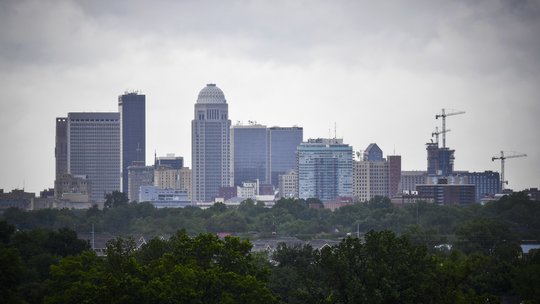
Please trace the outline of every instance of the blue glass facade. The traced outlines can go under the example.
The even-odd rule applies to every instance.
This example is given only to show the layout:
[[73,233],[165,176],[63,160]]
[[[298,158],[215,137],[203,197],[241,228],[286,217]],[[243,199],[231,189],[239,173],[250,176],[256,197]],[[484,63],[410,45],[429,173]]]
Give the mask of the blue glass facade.
[[352,197],[352,170],[353,154],[352,147],[342,143],[342,140],[336,139],[312,139],[305,143],[301,143],[297,148],[298,165],[299,197],[303,199],[313,198],[317,198],[324,201],[333,200],[339,197]]
[[155,163],[154,162],[155,167],[162,166],[167,166],[171,168],[172,169],[182,169],[184,166],[183,157],[168,156],[166,157],[160,157],[156,158]]
[[241,186],[243,182],[259,180],[262,183],[266,183],[267,173],[267,131],[266,126],[258,125],[250,125],[246,126],[234,126],[231,130],[231,143],[232,167],[234,179],[234,186]]
[[468,183],[475,185],[475,201],[478,202],[483,198],[487,196],[492,196],[501,192],[500,174],[498,172],[488,171],[483,172],[469,172],[465,174],[468,178]]
[[267,182],[272,184],[277,188],[279,181],[279,175],[287,173],[290,169],[296,169],[297,165],[297,160],[296,156],[297,148],[303,141],[303,127],[272,127],[268,129],[268,142],[267,147],[268,151],[267,155],[268,159],[268,171]]
[[379,146],[375,143],[371,143],[366,149],[364,152],[364,161],[383,161],[383,153]]
[[122,179],[122,191],[128,193],[128,167],[132,165],[134,161],[145,163],[145,95],[140,95],[137,93],[127,93],[118,97],[118,102],[121,125],[121,145]]
[[454,160],[454,154],[455,150],[451,150],[448,148],[439,148],[437,143],[429,143],[426,145],[427,155],[427,171],[428,175],[448,176],[453,174]]

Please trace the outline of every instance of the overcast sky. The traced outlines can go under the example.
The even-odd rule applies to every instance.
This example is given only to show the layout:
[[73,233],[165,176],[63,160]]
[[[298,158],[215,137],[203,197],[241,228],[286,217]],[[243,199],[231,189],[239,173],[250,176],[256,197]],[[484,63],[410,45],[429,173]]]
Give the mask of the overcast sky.
[[233,122],[253,120],[269,126],[304,126],[304,138],[333,136],[334,131],[357,151],[376,141],[386,155],[401,154],[403,170],[426,170],[425,143],[430,141],[431,133],[442,122],[434,117],[442,108],[464,110],[466,114],[447,117],[447,145],[456,150],[455,170],[500,170],[500,163],[490,161],[501,150],[527,153],[528,157],[507,160],[506,172],[509,188],[520,189],[540,186],[540,1],[118,1],[0,1],[0,188],[7,190],[24,187],[33,192],[54,186],[54,164],[55,118],[79,111],[117,111],[117,96],[128,90],[138,90],[146,95],[146,159],[151,164],[154,154],[175,153],[184,157],[187,165],[191,166],[191,121],[198,92],[208,83],[216,83],[224,92],[229,105],[229,116]]

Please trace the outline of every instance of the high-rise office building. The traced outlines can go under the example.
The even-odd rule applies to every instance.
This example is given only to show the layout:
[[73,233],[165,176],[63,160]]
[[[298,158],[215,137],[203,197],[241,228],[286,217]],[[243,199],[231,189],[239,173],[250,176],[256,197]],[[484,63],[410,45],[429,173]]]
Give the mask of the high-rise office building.
[[442,148],[438,147],[438,143],[426,143],[427,157],[427,171],[428,175],[448,176],[453,174],[454,162],[454,154],[455,150],[452,150],[448,148]]
[[193,202],[209,202],[214,200],[218,195],[219,188],[224,187],[231,186],[232,183],[230,171],[230,130],[231,122],[228,116],[228,106],[223,91],[214,84],[209,84],[201,90],[194,108],[194,118],[192,122],[192,196]]
[[353,156],[352,147],[343,143],[343,139],[311,139],[306,142],[302,143],[297,147],[298,165],[299,195],[300,199],[317,198],[323,201],[327,201],[334,200],[339,197],[352,197],[352,168]]
[[369,200],[376,196],[388,196],[389,178],[389,164],[386,160],[374,161],[370,161],[365,159],[360,161],[354,161],[353,166],[353,197],[355,201],[364,202]]
[[248,125],[236,125],[231,128],[231,168],[234,181],[234,186],[241,186],[245,182],[252,182],[258,180],[262,183],[266,183],[267,171],[267,130],[266,126],[257,124],[252,124]]
[[125,94],[118,97],[118,103],[121,126],[121,136],[120,140],[121,148],[122,191],[128,193],[128,169],[126,169],[134,163],[132,162],[141,162],[145,163],[145,95],[141,95],[136,92],[126,92]]
[[267,183],[270,183],[277,187],[279,182],[279,175],[284,174],[297,167],[297,158],[296,156],[297,148],[303,141],[303,127],[294,126],[292,127],[272,127],[268,128],[267,156],[268,158]]
[[401,180],[401,155],[388,155],[387,158],[389,170],[389,176],[388,197],[391,198],[399,194],[399,187]]
[[68,126],[66,117],[60,117],[56,119],[56,125],[55,148],[55,165],[56,169],[55,180],[57,180],[66,173],[68,172],[68,153],[67,148],[68,144],[67,131]]
[[355,200],[360,202],[367,201],[376,196],[383,196],[391,198],[399,192],[398,189],[401,176],[401,156],[397,155],[390,155],[387,159],[383,157],[383,152],[375,142],[368,146],[364,152],[362,160],[354,161],[353,168],[353,196]]
[[121,163],[120,159],[121,155],[120,142],[120,113],[68,113],[68,117],[67,121],[68,125],[67,133],[68,141],[68,173],[76,176],[79,175],[87,176],[92,185],[91,189],[90,200],[96,202],[104,202],[106,194],[121,190]]

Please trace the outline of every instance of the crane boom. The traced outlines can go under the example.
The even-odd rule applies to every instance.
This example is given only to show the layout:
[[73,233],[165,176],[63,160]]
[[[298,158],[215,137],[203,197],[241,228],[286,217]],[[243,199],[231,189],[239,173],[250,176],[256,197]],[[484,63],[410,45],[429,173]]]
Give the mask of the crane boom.
[[444,131],[439,131],[438,127],[435,127],[435,131],[433,132],[432,133],[432,137],[435,136],[436,138],[436,142],[438,145],[439,141],[439,135],[442,134],[446,133],[451,131],[451,129],[447,129]]
[[[511,158],[516,158],[525,157],[528,155],[524,153],[508,152],[507,151],[505,156],[505,151],[500,151],[500,156],[496,156],[492,157],[492,161],[494,161],[498,159],[501,161],[501,193],[504,189],[504,185],[509,183],[505,179],[505,160]],[[510,153],[514,153],[510,155],[507,154]]]
[[447,132],[446,125],[446,117],[448,116],[452,116],[456,115],[463,114],[466,112],[464,111],[451,110],[451,112],[447,112],[444,108],[441,110],[441,114],[436,114],[436,118],[437,120],[440,116],[442,119],[442,138],[443,148],[446,148],[446,137],[445,133]]

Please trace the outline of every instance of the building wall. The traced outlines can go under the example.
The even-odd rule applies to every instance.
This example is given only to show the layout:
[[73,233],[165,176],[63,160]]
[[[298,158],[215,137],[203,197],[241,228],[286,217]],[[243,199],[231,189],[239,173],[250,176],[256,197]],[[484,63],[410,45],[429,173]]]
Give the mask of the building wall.
[[267,130],[265,125],[236,125],[231,128],[231,170],[234,180],[233,186],[241,186],[243,182],[253,181],[258,180],[263,183],[266,183],[267,173]]
[[190,168],[184,167],[179,170],[179,185],[178,189],[187,191],[188,197],[191,201],[192,197],[192,172]]
[[64,173],[55,180],[55,193],[54,197],[57,199],[63,199],[65,194],[69,193],[90,196],[91,192],[91,183],[86,176],[74,176],[68,173]]
[[455,151],[448,148],[442,148],[438,147],[438,143],[426,143],[427,159],[427,171],[428,175],[448,176],[453,174],[454,158],[454,153]]
[[118,107],[120,116],[121,136],[120,140],[121,148],[122,192],[128,192],[128,167],[132,165],[134,161],[145,163],[145,138],[145,95],[141,95],[137,93],[127,93],[118,97]]
[[156,158],[154,164],[156,167],[161,166],[168,166],[172,168],[173,169],[180,169],[184,167],[184,164],[183,157],[179,156],[175,156],[174,154],[167,154],[167,156],[159,157]]
[[429,185],[425,184],[423,185],[417,185],[416,188],[420,197],[432,198],[435,203],[446,204],[462,204],[473,203],[475,200],[475,189],[474,185],[446,184],[435,184]]
[[287,198],[298,198],[299,194],[298,193],[298,174],[295,170],[291,170],[285,174],[279,175],[279,196]]
[[208,84],[199,94],[194,113],[194,120],[192,120],[192,194],[194,202],[209,202],[214,200],[218,195],[219,187],[231,186],[232,182],[232,177],[230,171],[230,130],[231,122],[228,118],[228,107],[222,91],[213,84]]
[[154,180],[154,166],[134,166],[128,166],[128,198],[130,202],[134,201],[139,202],[139,194],[141,186],[150,186],[154,184],[153,180]]
[[68,144],[67,131],[68,125],[66,117],[60,117],[56,119],[56,125],[55,148],[55,162],[56,172],[55,179],[57,179],[64,174],[68,173]]
[[187,191],[183,190],[173,189],[161,189],[155,186],[142,186],[140,192],[139,202],[149,202],[157,208],[182,208],[187,206],[192,205],[187,195]]
[[121,165],[120,158],[121,154],[120,145],[120,120],[119,113],[68,113],[68,172],[73,175],[86,175],[92,184],[90,199],[95,202],[104,202],[106,194],[121,190]]
[[425,184],[427,180],[427,172],[425,171],[402,171],[401,174],[401,179],[399,188],[399,192],[401,193],[405,192],[405,191],[409,193],[413,191],[416,191],[416,185],[423,184]]
[[468,182],[475,185],[475,201],[480,202],[482,198],[492,196],[496,194],[501,193],[501,189],[500,176],[498,172],[488,171],[483,172],[469,172],[465,173],[468,178]]
[[352,197],[352,158],[353,156],[352,147],[343,143],[341,139],[310,139],[309,141],[301,144],[297,147],[298,163],[299,198],[305,199],[310,198],[318,198],[322,200],[333,200],[339,197]]
[[390,198],[396,195],[400,194],[399,187],[401,180],[401,155],[388,155],[387,158],[389,170],[389,176],[388,197]]
[[290,170],[296,169],[297,165],[297,158],[296,154],[297,150],[297,146],[303,142],[303,127],[292,126],[294,127],[274,127],[268,128],[267,158],[268,170],[267,182],[272,184],[276,187],[278,187],[279,179],[279,175],[285,174]]
[[353,196],[356,201],[362,202],[367,201],[376,196],[388,196],[389,190],[389,164],[386,160],[380,161],[370,161],[365,160],[361,161],[354,161],[353,166]]

